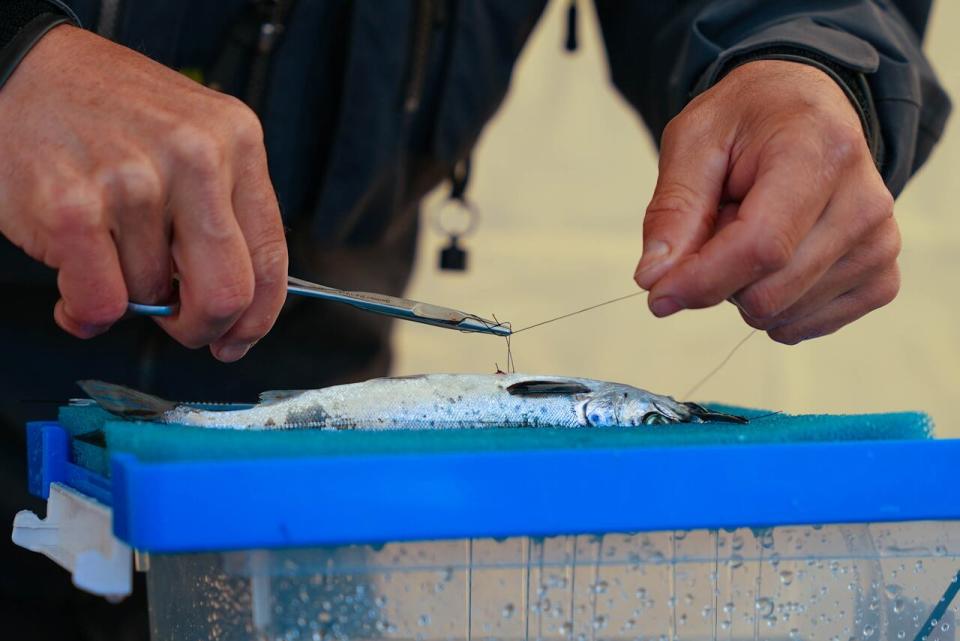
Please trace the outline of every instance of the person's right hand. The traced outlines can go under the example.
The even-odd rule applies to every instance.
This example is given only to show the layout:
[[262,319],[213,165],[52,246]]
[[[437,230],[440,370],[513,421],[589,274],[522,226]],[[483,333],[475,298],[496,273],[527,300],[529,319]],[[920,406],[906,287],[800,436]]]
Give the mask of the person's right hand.
[[53,312],[58,325],[81,339],[103,333],[124,314],[128,300],[150,304],[165,303],[174,295],[173,274],[178,275],[179,314],[156,321],[174,338],[191,349],[207,345],[220,361],[236,361],[273,326],[286,295],[287,251],[277,200],[269,177],[261,127],[256,115],[236,99],[208,89],[131,50],[72,26],[59,26],[38,42],[0,92],[0,232],[34,258],[57,270],[60,299]]

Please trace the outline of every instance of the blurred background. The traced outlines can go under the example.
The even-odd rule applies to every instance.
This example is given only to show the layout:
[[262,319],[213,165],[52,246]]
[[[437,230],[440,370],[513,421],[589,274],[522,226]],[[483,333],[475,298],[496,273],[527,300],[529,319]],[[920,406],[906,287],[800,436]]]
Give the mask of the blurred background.
[[[470,267],[467,273],[441,272],[435,266],[445,239],[429,224],[450,188],[439,188],[425,203],[419,258],[409,296],[509,321],[517,328],[636,291],[632,276],[642,245],[642,216],[656,180],[656,149],[641,121],[610,85],[599,29],[590,3],[580,3],[580,48],[572,56],[562,51],[567,3],[554,0],[532,36],[515,70],[511,92],[477,146],[468,195],[482,213],[477,231],[467,239]],[[960,397],[960,286],[960,216],[956,205],[960,192],[960,133],[956,113],[932,158],[899,198],[896,213],[903,236],[901,293],[895,302],[833,335],[792,347],[777,344],[758,331],[722,370],[696,393],[695,398],[798,413],[924,410],[934,417],[939,437],[960,437],[960,419],[953,410]],[[656,319],[648,312],[645,297],[637,297],[515,336],[512,345],[517,372],[584,376],[623,382],[681,397],[751,331],[731,305],[681,313],[668,319]],[[506,346],[502,338],[445,332],[412,323],[396,323],[394,373],[441,372],[495,372],[495,363],[506,370]],[[935,5],[925,48],[955,104],[960,102],[960,46],[954,33],[960,24],[960,2],[940,0]]]

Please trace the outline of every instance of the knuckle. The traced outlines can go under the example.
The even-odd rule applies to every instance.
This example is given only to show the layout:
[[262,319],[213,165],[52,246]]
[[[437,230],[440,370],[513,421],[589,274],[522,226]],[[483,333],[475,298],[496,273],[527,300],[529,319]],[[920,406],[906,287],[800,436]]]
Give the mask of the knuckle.
[[702,198],[689,187],[681,183],[674,182],[657,190],[652,197],[645,214],[644,223],[644,231],[650,231],[657,226],[665,224],[680,215],[688,214],[699,211],[702,207]]
[[780,327],[768,331],[767,334],[772,340],[778,343],[790,346],[796,345],[803,341],[806,337],[799,333],[797,329],[786,327]]
[[871,308],[876,309],[887,305],[894,301],[900,290],[901,283],[899,269],[894,269],[883,277],[876,287],[869,301]]
[[86,188],[64,190],[54,195],[43,218],[47,231],[55,236],[69,236],[82,235],[102,228],[105,224],[105,214],[102,201]]
[[865,157],[869,157],[869,152],[864,134],[859,121],[838,120],[834,114],[815,111],[811,114],[814,120],[813,125],[819,130],[823,148],[824,160],[827,165],[836,168],[844,168],[863,161]]
[[881,236],[877,241],[875,247],[877,255],[877,263],[880,265],[887,265],[896,262],[902,248],[902,242],[899,230],[895,224],[891,224],[888,231],[885,229]]
[[260,120],[253,110],[239,100],[230,97],[229,105],[226,121],[230,136],[242,147],[247,148],[262,147],[264,138],[263,128]]
[[100,176],[100,181],[108,195],[108,199],[116,205],[124,208],[139,209],[151,212],[159,208],[163,201],[163,191],[160,178],[154,168],[145,162],[134,161],[123,163],[101,171]]
[[894,207],[894,199],[891,193],[884,187],[875,190],[867,199],[867,203],[865,209],[865,216],[867,220],[875,226],[893,217]]
[[783,228],[772,227],[763,234],[757,234],[752,244],[751,253],[754,264],[758,271],[766,273],[778,271],[787,266],[793,255],[793,243],[790,234]]
[[258,285],[270,285],[284,281],[287,272],[289,259],[287,244],[283,238],[272,238],[263,241],[251,248],[251,253],[254,259],[256,281]]
[[762,324],[774,317],[782,311],[782,303],[777,293],[770,287],[760,284],[749,287],[736,297],[742,311],[752,319]]
[[232,339],[240,342],[251,343],[257,342],[269,332],[273,326],[274,322],[274,316],[258,315],[249,319],[245,319],[232,333]]
[[200,310],[201,315],[203,319],[214,323],[225,321],[236,317],[248,308],[252,302],[254,294],[253,282],[251,278],[239,278],[230,283],[218,286],[215,290],[203,299]]
[[106,326],[112,324],[121,318],[126,311],[126,301],[122,295],[101,295],[89,299],[81,304],[70,304],[68,314],[76,321],[84,325],[97,326]]
[[170,134],[169,143],[176,161],[188,169],[204,177],[211,177],[217,175],[223,165],[224,154],[221,143],[205,128],[185,124],[179,126]]

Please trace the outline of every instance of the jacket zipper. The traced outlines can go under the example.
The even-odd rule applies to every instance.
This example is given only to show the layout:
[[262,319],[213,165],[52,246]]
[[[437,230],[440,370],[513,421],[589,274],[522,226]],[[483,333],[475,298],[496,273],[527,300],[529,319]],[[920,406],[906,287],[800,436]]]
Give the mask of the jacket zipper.
[[111,40],[115,39],[122,0],[101,0],[100,5],[100,9],[96,31],[99,35]]
[[410,70],[405,94],[404,111],[408,114],[415,113],[419,107],[422,99],[428,55],[431,42],[435,10],[434,0],[419,0],[416,11],[416,22],[412,42]]

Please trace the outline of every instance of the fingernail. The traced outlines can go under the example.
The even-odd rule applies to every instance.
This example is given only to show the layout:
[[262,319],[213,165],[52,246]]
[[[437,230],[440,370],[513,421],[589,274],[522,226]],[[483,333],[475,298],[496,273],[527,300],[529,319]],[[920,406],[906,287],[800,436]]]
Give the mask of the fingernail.
[[227,345],[218,350],[216,355],[218,359],[224,362],[234,362],[240,360],[248,352],[252,345],[248,344],[230,344],[232,345]]
[[650,307],[655,316],[660,317],[668,316],[684,308],[680,302],[673,298],[664,296],[651,301]]

